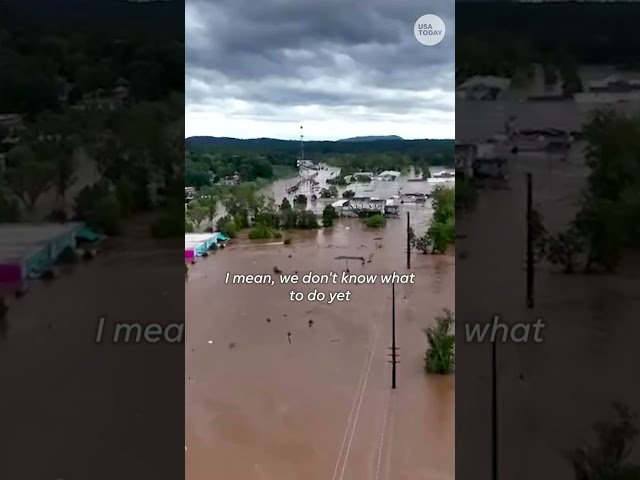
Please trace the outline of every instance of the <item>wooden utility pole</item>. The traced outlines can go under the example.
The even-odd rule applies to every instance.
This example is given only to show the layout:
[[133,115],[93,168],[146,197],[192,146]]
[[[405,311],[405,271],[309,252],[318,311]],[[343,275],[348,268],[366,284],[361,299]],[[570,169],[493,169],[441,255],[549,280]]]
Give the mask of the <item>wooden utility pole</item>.
[[391,352],[389,355],[391,358],[390,362],[392,365],[392,389],[396,389],[396,369],[398,361],[397,360],[398,355],[397,354],[396,340],[395,327],[395,283],[392,283],[392,345],[390,348]]
[[527,200],[526,209],[527,231],[527,274],[526,282],[527,308],[532,309],[534,305],[535,259],[533,231],[533,217],[532,194],[532,174],[527,172]]
[[498,480],[498,421],[497,388],[497,338],[494,338],[492,342],[492,476],[492,480]]
[[411,269],[411,235],[410,216],[410,212],[407,212],[407,269]]

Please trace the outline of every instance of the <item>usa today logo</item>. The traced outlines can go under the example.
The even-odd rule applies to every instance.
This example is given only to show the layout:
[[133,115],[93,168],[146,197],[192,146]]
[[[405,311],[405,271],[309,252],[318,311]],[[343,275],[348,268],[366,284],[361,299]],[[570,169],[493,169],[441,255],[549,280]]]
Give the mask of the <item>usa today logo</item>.
[[414,26],[414,34],[417,40],[422,44],[428,46],[434,46],[441,42],[444,37],[446,28],[442,18],[432,14],[428,14],[420,17],[416,22]]

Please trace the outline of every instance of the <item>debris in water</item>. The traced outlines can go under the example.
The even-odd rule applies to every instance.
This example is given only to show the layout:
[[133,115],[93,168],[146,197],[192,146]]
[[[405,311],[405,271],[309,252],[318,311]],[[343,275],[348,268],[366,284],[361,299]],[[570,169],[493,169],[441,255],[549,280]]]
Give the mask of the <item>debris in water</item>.
[[288,258],[292,258],[292,255],[290,254],[289,253]]
[[211,340],[208,341],[209,344],[213,344],[214,342]]
[[346,230],[350,230],[350,227],[345,227]]
[[274,273],[278,274],[282,273],[282,269],[281,271],[277,266],[274,266],[273,269]]
[[271,322],[271,319],[270,318],[266,318],[266,322],[269,323]]
[[331,343],[335,342],[339,342],[341,340],[337,339],[333,339],[330,341]]
[[312,327],[313,323],[314,323],[312,319],[311,318],[308,322],[309,327]]
[[293,343],[291,341],[291,332],[287,332],[287,335],[289,344]]
[[287,317],[287,314],[283,314],[284,317]]
[[228,346],[229,349],[232,349],[236,347],[236,343],[234,342],[230,342]]

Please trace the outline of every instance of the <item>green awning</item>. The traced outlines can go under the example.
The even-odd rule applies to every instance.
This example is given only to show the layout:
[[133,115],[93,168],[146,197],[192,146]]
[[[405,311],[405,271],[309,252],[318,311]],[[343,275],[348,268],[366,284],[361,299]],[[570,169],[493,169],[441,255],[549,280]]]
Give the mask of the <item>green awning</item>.
[[100,239],[102,236],[93,230],[88,227],[84,227],[75,234],[77,239],[90,242],[94,242]]
[[220,241],[228,241],[229,239],[229,237],[228,237],[223,234],[219,233],[217,239]]

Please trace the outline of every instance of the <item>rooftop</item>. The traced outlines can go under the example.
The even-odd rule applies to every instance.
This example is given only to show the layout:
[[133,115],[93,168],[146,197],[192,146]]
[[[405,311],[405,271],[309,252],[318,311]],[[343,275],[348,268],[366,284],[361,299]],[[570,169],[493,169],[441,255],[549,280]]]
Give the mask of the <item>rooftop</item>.
[[20,260],[36,252],[60,236],[67,234],[80,229],[84,224],[73,222],[64,224],[54,223],[30,224],[8,224],[0,225],[0,262],[11,260]]

